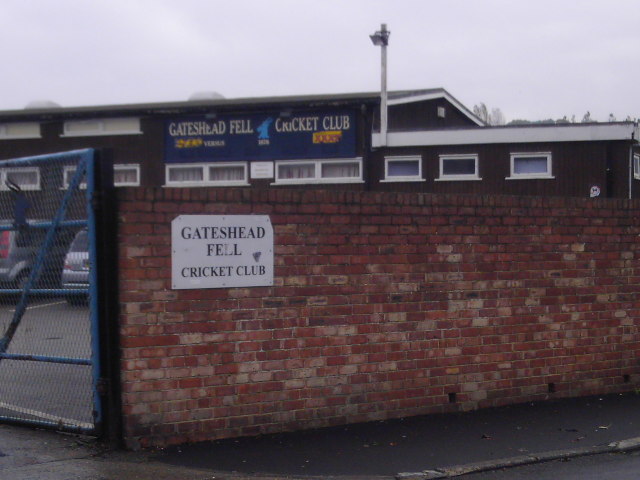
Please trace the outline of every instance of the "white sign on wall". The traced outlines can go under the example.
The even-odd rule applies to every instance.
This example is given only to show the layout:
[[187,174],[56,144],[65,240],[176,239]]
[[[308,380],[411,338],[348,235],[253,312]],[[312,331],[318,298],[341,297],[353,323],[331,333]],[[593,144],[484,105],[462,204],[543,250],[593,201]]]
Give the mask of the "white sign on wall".
[[270,179],[274,177],[274,166],[273,162],[251,162],[251,179]]
[[268,215],[181,215],[172,220],[172,289],[194,289],[269,286],[273,285],[273,229]]

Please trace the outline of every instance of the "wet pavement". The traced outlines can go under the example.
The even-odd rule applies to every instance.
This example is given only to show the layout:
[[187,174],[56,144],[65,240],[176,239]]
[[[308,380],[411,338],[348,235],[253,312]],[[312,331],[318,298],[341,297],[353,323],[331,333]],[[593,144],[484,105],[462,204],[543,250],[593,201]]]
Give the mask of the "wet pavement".
[[150,461],[146,453],[134,452],[118,452],[106,450],[93,438],[9,425],[0,425],[0,478],[15,480],[200,480],[213,478],[210,473],[189,468],[168,466],[164,464]]
[[422,472],[465,472],[469,465],[496,467],[503,465],[505,459],[522,459],[531,462],[566,454],[579,455],[600,452],[613,442],[630,439],[623,448],[636,449],[640,444],[640,394],[630,393],[575,399],[555,400],[461,413],[424,416],[284,434],[217,441],[143,452],[117,452],[105,450],[91,438],[0,424],[0,478],[58,480],[194,480],[255,477],[268,478],[331,477],[338,476],[368,478],[434,478]]
[[375,475],[392,476],[400,472],[411,472],[548,451],[605,445],[613,441],[640,436],[640,395],[628,394],[525,404],[463,413],[433,415],[276,435],[214,442],[171,448],[157,456],[158,460],[177,465],[186,465],[247,473],[266,473],[286,475]]

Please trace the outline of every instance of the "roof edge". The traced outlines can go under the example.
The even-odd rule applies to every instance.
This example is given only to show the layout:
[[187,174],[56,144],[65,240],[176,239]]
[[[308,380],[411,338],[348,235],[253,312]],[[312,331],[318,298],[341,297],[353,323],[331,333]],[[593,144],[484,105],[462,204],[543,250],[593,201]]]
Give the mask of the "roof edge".
[[437,88],[430,92],[426,91],[421,91],[425,93],[420,93],[420,91],[416,91],[416,96],[391,99],[387,102],[389,106],[425,101],[441,98],[445,99],[452,104],[466,116],[479,126],[487,126],[487,124],[474,114],[464,105],[443,88]]
[[[145,103],[83,106],[10,110],[0,111],[0,119],[15,120],[27,118],[35,119],[40,118],[91,117],[89,116],[123,115],[175,113],[213,109],[217,108],[223,110],[241,109],[245,110],[252,107],[289,106],[303,105],[310,106],[316,106],[336,104],[365,103],[379,105],[381,92],[364,92],[256,97],[228,98]],[[390,104],[410,103],[433,98],[445,98],[477,123],[482,124],[471,112],[442,88],[434,89],[389,91]]]
[[637,143],[639,139],[639,126],[634,122],[618,122],[614,123],[587,124],[518,126],[451,129],[411,131],[405,132],[388,132],[385,146],[379,133],[372,134],[372,147],[378,147],[386,146],[395,147],[453,145],[495,144],[589,141],[627,140]]

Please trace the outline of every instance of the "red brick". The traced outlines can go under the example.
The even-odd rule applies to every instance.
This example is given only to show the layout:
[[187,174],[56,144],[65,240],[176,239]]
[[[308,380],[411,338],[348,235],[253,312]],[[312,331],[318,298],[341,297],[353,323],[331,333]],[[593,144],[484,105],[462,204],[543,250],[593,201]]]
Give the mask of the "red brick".
[[[316,190],[182,189],[124,189],[120,194],[119,247],[123,407],[126,443],[151,446],[400,416],[408,414],[493,406],[547,398],[549,382],[564,394],[606,393],[636,388],[640,377],[637,367],[640,339],[634,321],[640,313],[634,302],[640,284],[637,237],[640,232],[640,201],[622,204],[609,200],[469,196]],[[269,214],[275,231],[276,274],[273,287],[170,291],[170,221],[176,213],[239,214]],[[458,404],[450,404],[448,394],[456,392]],[[632,380],[624,385],[621,371]]]

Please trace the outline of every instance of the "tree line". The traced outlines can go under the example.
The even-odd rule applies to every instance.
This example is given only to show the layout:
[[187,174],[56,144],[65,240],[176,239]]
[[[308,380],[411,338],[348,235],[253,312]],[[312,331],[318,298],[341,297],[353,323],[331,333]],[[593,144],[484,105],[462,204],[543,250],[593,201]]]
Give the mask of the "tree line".
[[[574,114],[569,119],[566,115],[559,119],[554,119],[550,118],[541,120],[514,119],[506,123],[505,117],[500,108],[488,108],[485,103],[481,102],[473,107],[473,113],[485,123],[492,126],[511,125],[544,124],[557,124],[586,123],[597,122],[597,120],[593,119],[589,110],[585,113],[579,122]],[[607,122],[614,122],[618,121],[613,113],[610,113]],[[624,121],[634,121],[636,120],[628,115]]]

